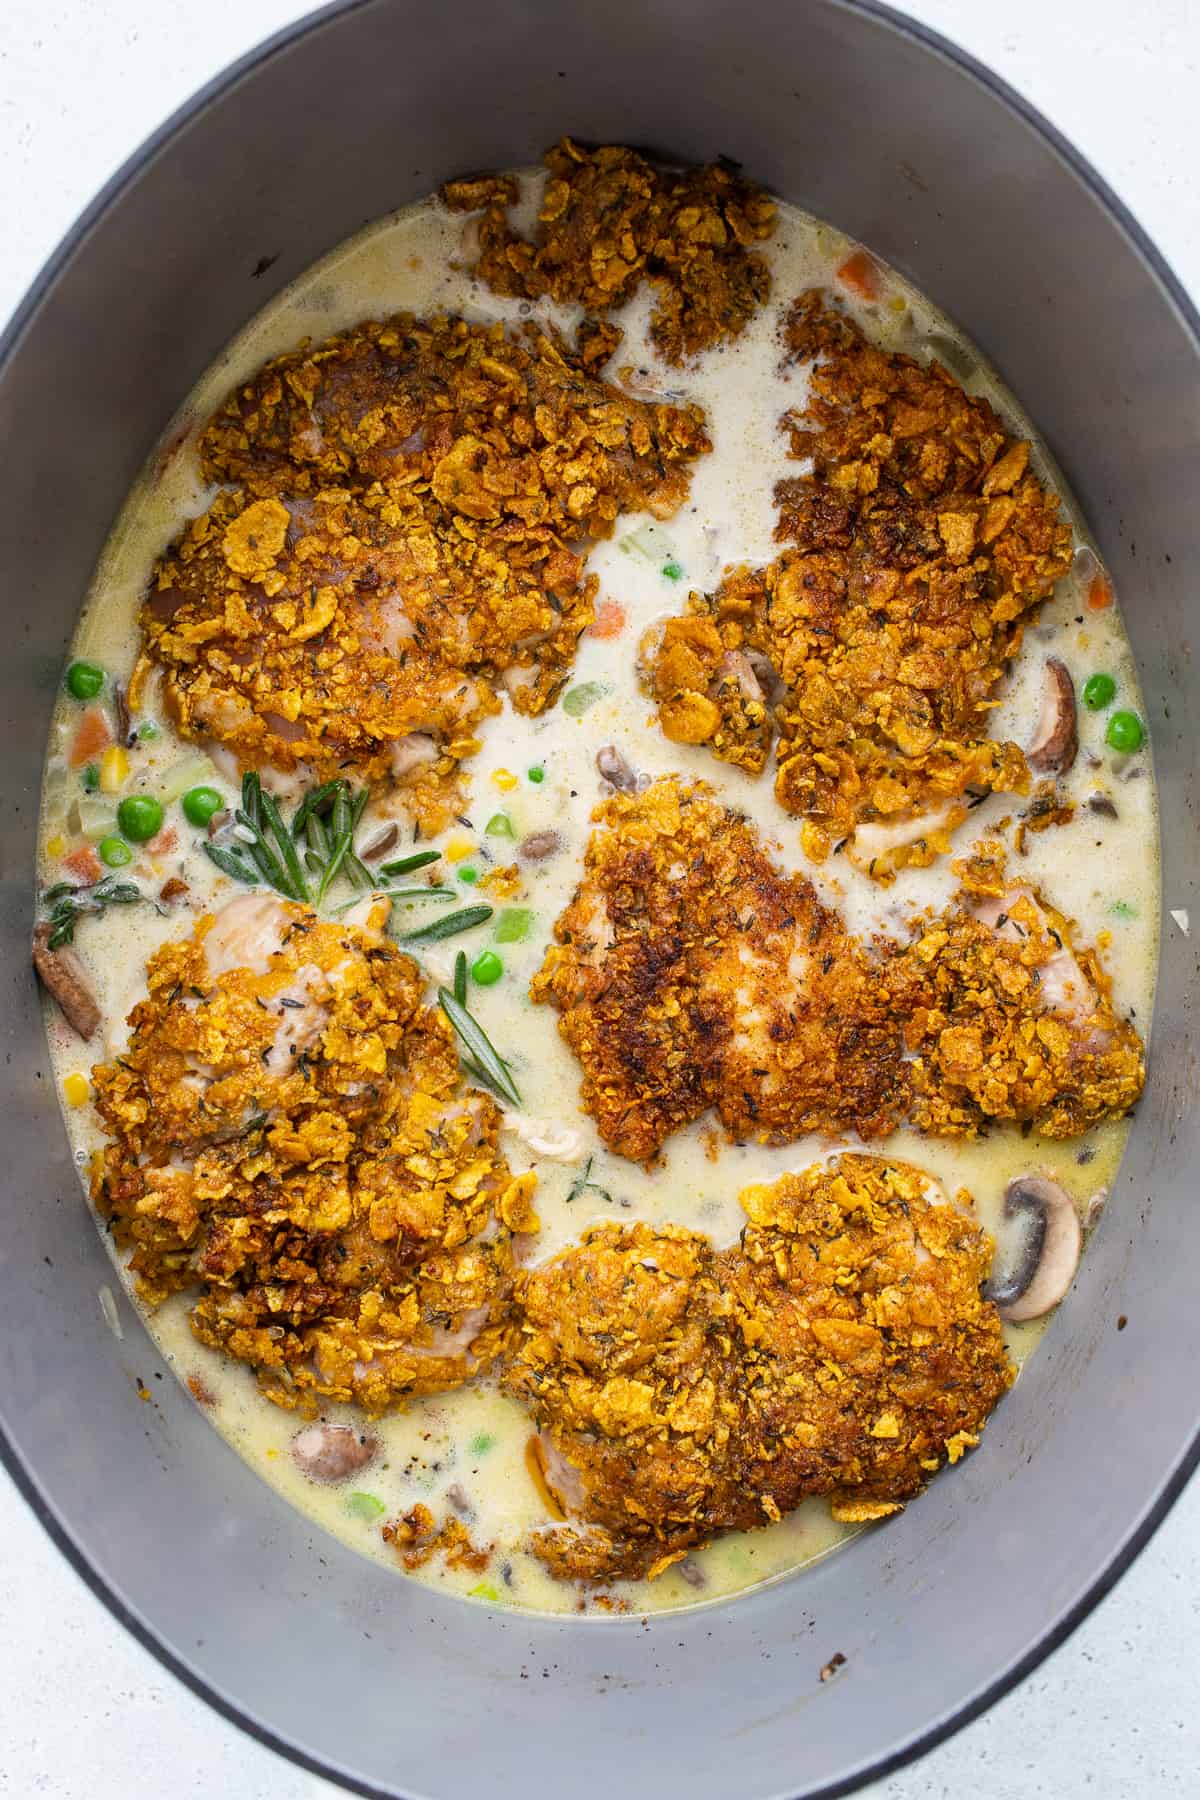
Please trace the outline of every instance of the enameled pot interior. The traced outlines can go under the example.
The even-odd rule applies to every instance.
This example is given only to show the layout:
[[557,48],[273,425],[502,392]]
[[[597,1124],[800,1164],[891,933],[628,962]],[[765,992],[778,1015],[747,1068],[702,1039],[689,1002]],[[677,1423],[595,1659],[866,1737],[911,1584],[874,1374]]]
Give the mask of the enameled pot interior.
[[[49,1081],[39,1008],[27,965],[37,798],[50,705],[77,607],[120,499],[171,412],[222,344],[281,285],[358,227],[462,171],[534,160],[563,130],[700,160],[728,154],[767,185],[871,244],[966,326],[1037,419],[1090,517],[1115,578],[1140,662],[1161,787],[1167,908],[1196,910],[1197,845],[1192,790],[1194,571],[1200,562],[1200,364],[1188,306],[1082,168],[987,79],[889,15],[831,0],[658,0],[591,8],[462,0],[450,15],[368,0],[285,36],[213,90],[125,172],[31,297],[0,369],[0,551],[9,644],[0,668],[9,803],[0,815],[0,917],[6,966],[7,1181],[0,1247],[0,1403],[10,1465],[79,1568],[178,1671],[254,1730],[366,1791],[454,1800],[483,1791],[722,1800],[836,1791],[936,1737],[1039,1656],[1129,1555],[1193,1459],[1198,1409],[1190,1376],[1197,1210],[1196,938],[1167,925],[1148,1088],[1122,1176],[1077,1286],[977,1454],[895,1521],[809,1572],[730,1606],[643,1621],[543,1621],[461,1604],[380,1572],[288,1510],[221,1441],[170,1377],[126,1303],[114,1338],[96,1298],[111,1270],[83,1206]],[[840,1650],[848,1663],[823,1685],[820,1667]]]

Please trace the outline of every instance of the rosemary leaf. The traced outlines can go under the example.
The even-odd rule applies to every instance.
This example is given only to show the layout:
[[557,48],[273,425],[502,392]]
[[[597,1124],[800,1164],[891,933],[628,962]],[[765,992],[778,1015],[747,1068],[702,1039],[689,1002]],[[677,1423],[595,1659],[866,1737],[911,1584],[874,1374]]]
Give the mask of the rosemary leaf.
[[243,883],[255,885],[259,882],[259,871],[234,851],[206,841],[202,847],[210,859],[222,872]]
[[415,871],[440,859],[441,853],[435,849],[416,853],[381,865],[380,873],[390,878]]
[[398,942],[437,941],[460,933],[485,922],[492,917],[493,909],[487,905],[477,905],[442,917],[400,935]]
[[263,818],[276,841],[296,897],[306,903],[311,899],[293,840],[281,817],[273,797],[265,790],[260,790],[259,798]]
[[522,1105],[521,1096],[504,1061],[495,1050],[482,1028],[450,990],[440,986],[438,990],[438,1000],[449,1022],[468,1054],[468,1072],[478,1078],[483,1077],[488,1085],[509,1103],[517,1107]]

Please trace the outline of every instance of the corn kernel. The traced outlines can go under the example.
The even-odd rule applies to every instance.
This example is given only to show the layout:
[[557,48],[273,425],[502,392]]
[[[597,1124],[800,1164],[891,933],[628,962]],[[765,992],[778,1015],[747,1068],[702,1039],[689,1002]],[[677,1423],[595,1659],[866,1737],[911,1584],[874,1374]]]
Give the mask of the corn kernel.
[[491,778],[494,784],[502,791],[510,791],[518,785],[518,778],[507,769],[501,768],[494,771]]
[[111,746],[101,755],[100,764],[99,789],[102,793],[113,794],[119,792],[129,775],[129,758],[126,750],[121,746]]
[[74,1107],[82,1106],[89,1099],[90,1087],[87,1077],[80,1072],[74,1072],[64,1077],[63,1090],[67,1103]]
[[54,835],[48,839],[45,846],[47,855],[51,858],[55,859],[63,855],[66,849],[66,839],[60,835]]
[[474,853],[475,845],[471,840],[464,838],[454,838],[447,843],[444,849],[444,854],[449,861],[456,863],[463,861]]

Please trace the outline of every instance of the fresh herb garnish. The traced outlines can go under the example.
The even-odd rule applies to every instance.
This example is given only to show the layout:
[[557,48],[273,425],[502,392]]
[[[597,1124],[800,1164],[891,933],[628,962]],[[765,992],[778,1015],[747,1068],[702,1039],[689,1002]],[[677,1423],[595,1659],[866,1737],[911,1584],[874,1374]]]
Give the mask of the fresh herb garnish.
[[[355,851],[354,838],[371,795],[367,785],[355,792],[344,778],[335,778],[310,789],[297,806],[290,822],[286,822],[275,799],[262,785],[259,775],[251,770],[243,779],[240,807],[235,811],[233,826],[202,846],[209,859],[225,874],[246,885],[268,885],[286,898],[323,908],[332,885],[342,876],[359,892],[372,889],[395,899],[415,900],[452,898],[451,890],[435,888],[392,888],[382,885]],[[383,865],[379,873],[386,879],[422,868],[438,860],[440,852],[431,849]],[[348,907],[343,905],[331,909],[335,915]]]
[[590,1179],[594,1158],[590,1155],[582,1169],[574,1180],[566,1198],[566,1203],[571,1204],[586,1192],[594,1192],[610,1204],[612,1199],[611,1193]]
[[441,852],[432,850],[418,852],[380,865],[380,873],[390,878],[413,872],[439,860]]
[[64,882],[56,883],[43,894],[43,904],[47,906],[50,931],[46,946],[52,951],[73,942],[76,925],[81,917],[88,914],[101,915],[109,906],[131,904],[148,898],[137,885],[109,877],[83,888]]
[[467,957],[465,951],[460,950],[456,955],[453,980],[453,990],[456,1001],[461,1005],[465,1005],[467,994]]
[[399,935],[398,941],[402,943],[415,942],[431,942],[451,937],[485,922],[493,916],[493,908],[487,905],[476,905],[434,920],[429,923]]
[[493,1046],[480,1025],[450,990],[440,986],[437,998],[466,1055],[462,1060],[465,1071],[474,1080],[511,1105],[518,1107],[522,1105],[521,1097],[506,1063]]

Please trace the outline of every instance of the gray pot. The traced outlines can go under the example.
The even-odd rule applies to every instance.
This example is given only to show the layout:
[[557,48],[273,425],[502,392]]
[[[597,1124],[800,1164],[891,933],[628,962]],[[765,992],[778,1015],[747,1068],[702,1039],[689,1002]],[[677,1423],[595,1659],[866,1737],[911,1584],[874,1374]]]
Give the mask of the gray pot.
[[[1,664],[7,802],[0,814],[8,1126],[0,1265],[3,1449],[10,1470],[67,1556],[128,1627],[195,1690],[263,1740],[363,1793],[459,1800],[485,1792],[719,1800],[840,1793],[930,1746],[1031,1670],[1111,1585],[1153,1530],[1196,1461],[1197,1065],[1194,987],[1199,936],[1190,640],[1200,557],[1200,377],[1196,315],[1151,246],[1091,170],[1021,101],[947,44],[879,9],[847,0],[611,0],[584,8],[539,0],[460,0],[451,11],[369,0],[319,13],[241,62],[169,123],[108,186],[37,281],[0,354],[0,559],[10,644]],[[96,1294],[112,1273],[84,1209],[55,1104],[28,955],[35,822],[43,745],[61,659],[95,559],[122,498],[166,418],[222,345],[283,284],[364,223],[463,171],[533,160],[566,127],[583,138],[641,143],[690,161],[728,153],[760,180],[871,244],[965,325],[1034,414],[1091,518],[1123,599],[1145,686],[1162,793],[1166,906],[1191,909],[1196,937],[1167,924],[1150,1081],[1124,1170],[1076,1288],[976,1455],[893,1522],[805,1574],[733,1604],[646,1621],[533,1620],[441,1598],[314,1533],[229,1450],[170,1376],[123,1299],[123,1342],[105,1324]],[[847,1665],[825,1685],[818,1671],[838,1651]]]

